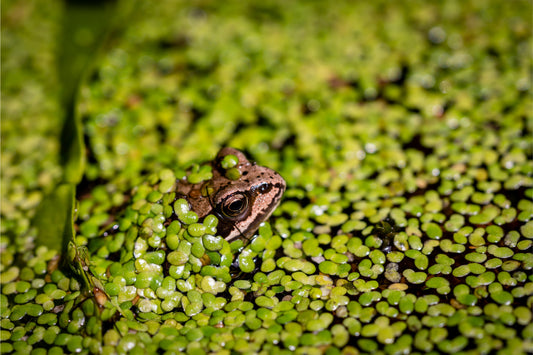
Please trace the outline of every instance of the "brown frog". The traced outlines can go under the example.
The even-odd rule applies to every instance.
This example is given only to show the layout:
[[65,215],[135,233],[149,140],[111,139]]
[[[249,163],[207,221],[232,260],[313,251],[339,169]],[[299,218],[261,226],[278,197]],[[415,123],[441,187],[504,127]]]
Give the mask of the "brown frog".
[[[217,228],[218,234],[230,242],[239,238],[248,239],[255,233],[261,223],[267,219],[279,204],[286,187],[284,179],[277,173],[269,168],[257,165],[247,160],[243,153],[233,148],[224,148],[219,151],[215,160],[210,163],[212,170],[212,179],[195,184],[189,183],[186,178],[178,180],[176,192],[179,198],[185,198],[189,203],[192,210],[197,213],[200,219],[210,214],[215,215],[219,221]],[[227,155],[234,155],[239,161],[234,167],[240,174],[228,177],[227,170],[223,168],[222,162]]]

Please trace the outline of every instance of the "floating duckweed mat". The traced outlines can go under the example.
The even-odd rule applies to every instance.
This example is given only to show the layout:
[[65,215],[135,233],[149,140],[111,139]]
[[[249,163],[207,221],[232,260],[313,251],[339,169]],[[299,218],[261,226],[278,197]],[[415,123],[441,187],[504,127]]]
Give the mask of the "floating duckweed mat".
[[[1,245],[0,353],[259,353],[483,353],[519,354],[533,351],[533,252],[533,191],[531,137],[531,2],[468,1],[384,3],[323,2],[197,3],[162,1],[139,7],[139,15],[113,45],[83,89],[79,107],[84,123],[88,165],[83,183],[78,188],[77,235],[67,257],[72,267],[61,267],[58,252],[34,244],[24,216],[3,213]],[[280,207],[249,243],[226,241],[216,235],[217,219],[211,216],[201,221],[172,191],[173,180],[187,175],[190,181],[209,179],[209,172],[196,164],[213,159],[221,145],[243,149],[250,158],[281,173],[288,185]],[[3,195],[2,206],[25,206],[39,189],[23,180],[14,194]],[[2,176],[23,176],[29,180],[49,171],[43,166],[5,170],[2,157]],[[14,139],[3,141],[2,152],[23,151]],[[2,138],[20,129],[2,125]],[[34,136],[45,137],[45,128],[35,127]]]

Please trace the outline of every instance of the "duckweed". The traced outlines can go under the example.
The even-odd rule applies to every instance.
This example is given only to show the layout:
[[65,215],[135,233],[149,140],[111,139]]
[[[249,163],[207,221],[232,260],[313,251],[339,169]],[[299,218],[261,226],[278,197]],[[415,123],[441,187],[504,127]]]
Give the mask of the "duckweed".
[[[527,53],[531,25],[524,15],[531,12],[529,4],[491,2],[481,11],[473,1],[438,4],[387,4],[391,11],[382,14],[380,5],[344,3],[244,4],[189,4],[164,1],[152,6],[140,5],[143,16],[114,40],[81,90],[78,111],[83,120],[87,159],[84,181],[78,186],[75,245],[72,259],[59,261],[59,252],[37,244],[31,221],[41,200],[62,178],[58,137],[60,104],[55,101],[53,37],[61,12],[56,0],[39,5],[10,2],[5,6],[2,125],[2,195],[0,251],[0,353],[224,353],[290,352],[331,354],[436,352],[531,353],[533,281],[532,166],[528,158],[529,90]],[[240,148],[260,163],[278,170],[289,184],[282,204],[252,240],[229,243],[217,235],[218,219],[214,214],[201,220],[173,191],[177,179],[199,184],[213,177],[209,166],[198,163],[211,159],[223,143]],[[221,165],[230,179],[241,179],[236,157],[226,156]],[[468,34],[457,23],[469,23]]]

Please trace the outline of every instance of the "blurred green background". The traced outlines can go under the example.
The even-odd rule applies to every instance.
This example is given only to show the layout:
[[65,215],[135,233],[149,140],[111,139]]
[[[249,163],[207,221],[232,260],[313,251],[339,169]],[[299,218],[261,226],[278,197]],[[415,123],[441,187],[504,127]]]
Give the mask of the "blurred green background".
[[[285,325],[285,339],[241,347],[233,351],[309,350],[349,352],[456,351],[518,353],[532,350],[531,312],[533,285],[531,278],[532,194],[531,1],[411,1],[399,2],[251,1],[222,3],[214,1],[124,1],[108,2],[16,1],[2,1],[1,213],[2,273],[15,265],[22,266],[41,243],[58,250],[72,237],[81,245],[96,237],[107,220],[125,203],[127,192],[166,167],[175,170],[212,159],[222,145],[243,149],[251,158],[280,172],[289,184],[285,199],[271,223],[276,233],[298,245],[301,232],[310,240],[321,240],[322,249],[342,251],[319,235],[358,237],[370,250],[381,249],[371,228],[387,218],[398,228],[392,242],[396,251],[420,250],[430,265],[419,265],[413,252],[398,263],[410,299],[437,294],[437,307],[432,311],[399,309],[399,315],[375,309],[383,294],[367,302],[358,298],[360,293],[385,291],[392,283],[385,275],[384,263],[364,255],[354,262],[350,275],[332,272],[334,282],[362,280],[379,280],[379,287],[347,291],[353,306],[348,313],[359,322],[359,329],[327,307],[316,310],[316,318],[327,313],[336,317],[331,326],[305,334],[319,334],[319,344],[301,344]],[[425,285],[437,275],[428,272],[440,253],[455,260],[454,267],[472,264],[467,254],[474,251],[498,262],[477,262],[494,274],[496,287],[485,283],[485,294],[468,280],[477,270],[443,274],[448,290]],[[453,302],[465,290],[452,291],[461,284],[477,301]],[[311,255],[294,257],[284,244],[282,256],[311,260]],[[373,315],[364,319],[353,307],[361,306]],[[515,260],[518,266],[506,270],[501,264]],[[328,275],[329,270],[318,269],[313,276]],[[457,325],[457,318],[469,324],[466,330]],[[74,194],[79,206],[72,217]],[[210,349],[207,335],[200,348]],[[421,328],[426,340],[414,338]],[[251,327],[239,331],[254,334]]]

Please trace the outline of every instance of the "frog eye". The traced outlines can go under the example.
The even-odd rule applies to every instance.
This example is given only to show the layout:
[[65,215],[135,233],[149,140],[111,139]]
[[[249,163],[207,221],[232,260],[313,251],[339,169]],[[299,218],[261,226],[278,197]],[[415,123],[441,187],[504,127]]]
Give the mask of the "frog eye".
[[238,193],[229,197],[223,201],[222,206],[222,212],[225,216],[230,217],[235,217],[239,215],[244,211],[245,211],[248,206],[248,199],[246,195]]

